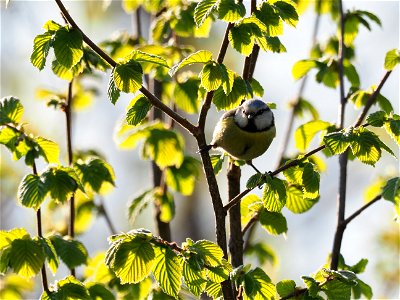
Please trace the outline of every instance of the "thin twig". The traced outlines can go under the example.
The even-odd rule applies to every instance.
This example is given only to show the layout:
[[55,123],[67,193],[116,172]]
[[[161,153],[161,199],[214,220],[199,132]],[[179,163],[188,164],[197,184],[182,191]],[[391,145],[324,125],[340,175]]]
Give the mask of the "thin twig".
[[355,218],[359,215],[370,206],[378,201],[382,198],[382,195],[379,195],[374,198],[374,199],[367,203],[359,209],[352,214],[352,215],[348,217],[343,221],[343,225],[345,226],[349,223]]
[[[41,273],[43,290],[48,294],[50,294],[50,292],[48,286],[47,276],[46,272],[45,265],[44,262],[41,268]],[[43,238],[42,229],[41,210],[41,208],[39,208],[36,213],[37,227],[38,234],[39,238]],[[32,171],[34,175],[38,175],[36,165],[34,160],[32,166]]]
[[245,234],[252,226],[258,219],[259,217],[257,212],[256,215],[255,213],[243,228],[242,233],[243,237]]
[[[345,218],[346,195],[347,185],[347,175],[348,153],[348,149],[344,153],[339,156],[339,182],[337,203],[338,207],[337,214],[337,227],[332,248],[330,269],[337,270],[338,266],[342,241],[345,228],[342,224]],[[338,51],[339,61],[338,68],[339,78],[340,100],[338,119],[338,127],[340,130],[344,128],[345,116],[345,109],[347,101],[344,90],[344,68],[343,63],[345,54],[344,35],[345,19],[342,0],[339,0],[340,33]]]
[[111,219],[104,205],[104,202],[102,198],[100,196],[100,205],[97,206],[98,213],[102,215],[104,217],[108,227],[109,227],[111,234],[116,234],[117,232],[114,225],[113,224]]

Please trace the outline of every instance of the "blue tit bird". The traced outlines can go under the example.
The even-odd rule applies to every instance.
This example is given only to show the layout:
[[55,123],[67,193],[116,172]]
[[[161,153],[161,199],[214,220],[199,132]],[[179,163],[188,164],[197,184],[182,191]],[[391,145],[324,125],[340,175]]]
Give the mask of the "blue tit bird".
[[258,99],[254,99],[243,102],[240,106],[225,113],[220,119],[215,128],[212,141],[209,148],[220,148],[229,154],[233,159],[240,160],[244,160],[259,173],[261,173],[252,163],[253,159],[258,157],[264,153],[268,149],[276,134],[276,131],[273,113],[266,103]]

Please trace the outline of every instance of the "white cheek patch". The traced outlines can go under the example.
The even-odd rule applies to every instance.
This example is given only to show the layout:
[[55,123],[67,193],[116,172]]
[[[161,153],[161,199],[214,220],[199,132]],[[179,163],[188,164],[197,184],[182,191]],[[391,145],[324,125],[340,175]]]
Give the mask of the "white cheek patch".
[[237,125],[241,128],[245,128],[248,124],[248,120],[243,114],[239,113],[238,113],[234,116],[234,120]]
[[257,129],[261,131],[264,130],[272,125],[273,121],[273,115],[272,111],[268,110],[270,111],[266,111],[260,115],[255,117],[254,119],[254,123]]

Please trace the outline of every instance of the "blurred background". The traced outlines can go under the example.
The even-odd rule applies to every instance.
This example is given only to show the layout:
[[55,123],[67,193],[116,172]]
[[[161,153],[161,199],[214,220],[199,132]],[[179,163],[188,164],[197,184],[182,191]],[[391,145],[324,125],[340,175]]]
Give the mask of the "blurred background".
[[[60,145],[62,163],[67,164],[64,114],[48,107],[34,96],[38,88],[52,89],[65,93],[69,83],[53,75],[48,65],[41,73],[30,64],[30,58],[34,37],[43,32],[42,27],[47,20],[52,19],[59,23],[64,24],[54,1],[15,1],[11,0],[6,10],[5,3],[1,1],[1,97],[12,95],[20,98],[25,108],[23,120],[28,123],[27,130],[53,140]],[[140,160],[140,151],[121,151],[114,142],[115,128],[125,114],[125,108],[133,96],[124,93],[114,107],[106,96],[108,77],[104,76],[88,83],[99,91],[90,106],[73,114],[73,144],[75,149],[97,149],[115,169],[116,187],[104,199],[105,206],[118,232],[143,227],[155,232],[152,206],[148,207],[133,225],[129,223],[127,215],[127,203],[142,190],[151,186],[151,169],[149,161]],[[296,215],[285,209],[289,229],[286,236],[271,237],[261,228],[257,228],[254,239],[267,241],[278,254],[278,264],[274,267],[268,264],[264,268],[275,282],[284,279],[292,279],[302,286],[301,276],[311,274],[324,264],[331,250],[336,224],[336,197],[338,177],[338,159],[334,157],[326,160],[327,169],[321,176],[321,199],[308,213]],[[399,299],[399,224],[394,222],[393,204],[383,200],[375,204],[352,222],[345,231],[342,252],[348,264],[355,264],[360,258],[369,258],[369,265],[360,278],[372,286],[375,299]],[[287,103],[295,98],[299,88],[299,82],[294,81],[291,74],[292,64],[301,59],[308,58],[315,15],[311,6],[300,18],[297,28],[285,27],[285,32],[281,39],[287,50],[284,54],[260,53],[254,76],[265,89],[264,101],[277,103],[275,112],[277,137],[266,154],[254,161],[255,165],[263,170],[273,170],[276,166],[277,154],[287,126],[289,111]],[[362,26],[356,41],[356,58],[355,65],[360,75],[362,88],[366,89],[380,81],[384,74],[383,64],[386,51],[399,47],[399,24],[400,6],[398,1],[344,1],[344,9],[354,8],[373,12],[382,20],[382,28],[373,24],[371,33]],[[95,42],[103,41],[121,30],[134,31],[134,17],[124,12],[120,1],[111,1],[105,10],[103,1],[65,1],[66,6],[80,27]],[[193,197],[176,196],[176,215],[171,225],[173,239],[180,244],[187,236],[196,239],[214,239],[213,211],[203,176],[199,177]],[[1,146],[1,230],[9,230],[15,227],[26,227],[32,235],[36,235],[36,224],[33,210],[20,207],[16,200],[16,193],[20,179],[30,171],[22,161],[13,161],[7,150]],[[375,167],[367,166],[355,161],[349,163],[348,193],[346,210],[348,216],[364,204],[364,190],[381,175],[393,175],[399,172],[399,162],[385,153]],[[318,84],[310,77],[303,97],[312,102],[319,111],[321,120],[336,122],[339,91]],[[85,244],[91,256],[108,248],[107,238],[110,233],[103,218],[99,217],[92,221],[90,229],[78,238]],[[207,39],[181,41],[186,44],[193,44],[198,49],[208,49],[217,53],[226,24],[217,21]],[[398,66],[383,88],[381,93],[391,101],[397,114],[399,113],[399,69]],[[329,16],[323,15],[317,39],[323,42],[336,32],[335,26]],[[230,47],[224,63],[240,74],[245,59]],[[222,113],[212,108],[207,122],[208,136],[210,140],[214,125]],[[346,114],[346,125],[352,124],[359,112],[349,103]],[[218,177],[222,196],[227,198],[226,179],[223,171]],[[254,171],[245,165],[242,169],[242,187]],[[196,155],[196,145],[189,137],[186,142],[186,153]],[[383,135],[387,144],[393,149],[399,149],[388,136]],[[293,137],[287,154],[296,153]],[[61,278],[66,275],[66,270],[61,269],[55,278]],[[149,26],[143,24],[144,36],[148,34]],[[308,120],[296,121],[295,128]],[[245,262],[257,264],[250,256]],[[34,291],[31,297],[36,297],[38,291]]]

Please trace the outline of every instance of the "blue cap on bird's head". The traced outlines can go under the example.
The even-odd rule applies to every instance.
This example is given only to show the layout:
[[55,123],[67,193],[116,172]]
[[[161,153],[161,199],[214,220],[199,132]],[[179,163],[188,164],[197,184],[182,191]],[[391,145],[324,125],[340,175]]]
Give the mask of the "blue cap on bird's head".
[[269,108],[267,104],[261,100],[257,99],[251,99],[253,100],[248,100],[242,103],[242,105],[241,105],[246,112],[249,113],[254,113],[260,110],[264,110]]

